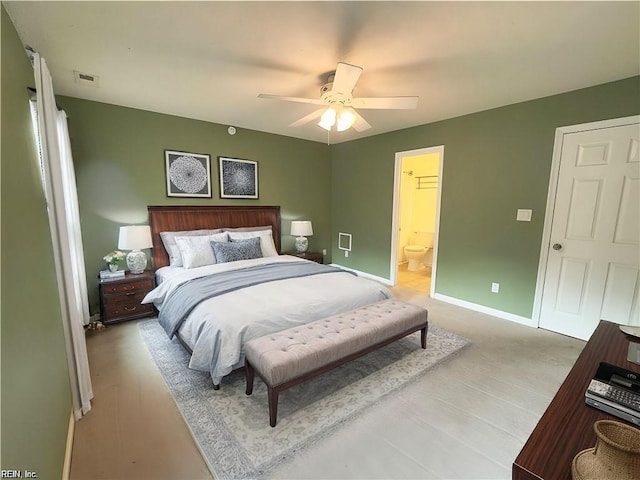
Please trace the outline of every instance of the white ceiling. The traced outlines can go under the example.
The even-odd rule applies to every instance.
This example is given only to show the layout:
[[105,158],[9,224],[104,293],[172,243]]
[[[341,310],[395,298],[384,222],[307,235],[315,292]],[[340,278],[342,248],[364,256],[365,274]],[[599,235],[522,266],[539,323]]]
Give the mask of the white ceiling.
[[[24,43],[31,46],[46,59],[54,79],[54,90],[59,94],[213,122],[245,128],[323,142],[327,142],[327,133],[313,122],[297,129],[287,125],[315,110],[317,106],[256,98],[259,93],[318,98],[320,87],[339,61],[364,67],[353,96],[420,96],[417,110],[360,110],[372,128],[359,134],[352,130],[331,134],[331,144],[431,122],[638,75],[640,71],[640,2],[181,2],[148,2],[3,2]],[[73,70],[99,76],[99,88],[75,84]]]

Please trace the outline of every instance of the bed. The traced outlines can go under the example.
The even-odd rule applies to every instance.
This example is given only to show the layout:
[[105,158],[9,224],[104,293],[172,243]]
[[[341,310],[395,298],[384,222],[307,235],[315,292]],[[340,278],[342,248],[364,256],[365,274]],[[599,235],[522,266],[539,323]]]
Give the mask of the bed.
[[[143,303],[153,303],[159,311],[159,320],[170,337],[176,336],[191,354],[189,368],[209,372],[215,389],[219,387],[224,377],[244,364],[243,344],[250,339],[300,325],[388,298],[392,296],[387,288],[375,281],[359,277],[350,272],[287,255],[280,255],[281,224],[280,209],[276,206],[148,206],[153,246],[153,260],[159,285],[144,298]],[[191,250],[183,248],[190,242],[215,248],[214,263],[191,261]],[[259,254],[236,258],[224,256],[231,247],[251,249]],[[174,238],[181,248],[166,243],[169,237]],[[179,251],[185,253],[180,263],[175,260]],[[174,236],[165,232],[182,232]]]

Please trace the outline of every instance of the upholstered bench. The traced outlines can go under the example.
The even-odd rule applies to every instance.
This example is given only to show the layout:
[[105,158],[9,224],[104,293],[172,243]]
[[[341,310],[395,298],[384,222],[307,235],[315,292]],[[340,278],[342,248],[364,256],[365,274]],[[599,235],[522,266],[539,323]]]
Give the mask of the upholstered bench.
[[251,340],[244,345],[245,351],[246,394],[251,396],[255,372],[267,385],[270,423],[273,428],[276,424],[278,400],[280,392],[368,353],[414,332],[421,331],[421,347],[426,349],[426,342],[428,323],[427,318],[428,312],[424,308],[395,299],[388,299],[310,323]]

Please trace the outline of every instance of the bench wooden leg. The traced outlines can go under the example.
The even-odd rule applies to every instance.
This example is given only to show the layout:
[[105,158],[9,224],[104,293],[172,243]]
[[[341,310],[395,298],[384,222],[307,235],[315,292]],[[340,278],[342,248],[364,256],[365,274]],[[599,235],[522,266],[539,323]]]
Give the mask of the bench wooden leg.
[[422,329],[421,330],[421,346],[423,349],[427,349],[426,348],[427,333],[428,325],[424,325],[426,326]]
[[269,410],[270,424],[271,428],[276,426],[277,415],[277,411],[279,395],[279,389],[267,386],[268,392],[268,400]]
[[254,370],[253,368],[248,361],[245,361],[245,366],[246,388],[246,395],[251,395],[252,393],[254,381]]

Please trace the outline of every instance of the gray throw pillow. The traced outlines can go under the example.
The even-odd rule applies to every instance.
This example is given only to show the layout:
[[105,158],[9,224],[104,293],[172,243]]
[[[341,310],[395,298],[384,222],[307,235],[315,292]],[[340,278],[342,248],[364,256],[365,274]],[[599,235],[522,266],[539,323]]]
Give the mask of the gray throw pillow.
[[225,263],[242,260],[258,258],[262,257],[259,237],[255,237],[249,239],[231,242],[221,242],[211,241],[211,246],[213,250],[217,263]]

